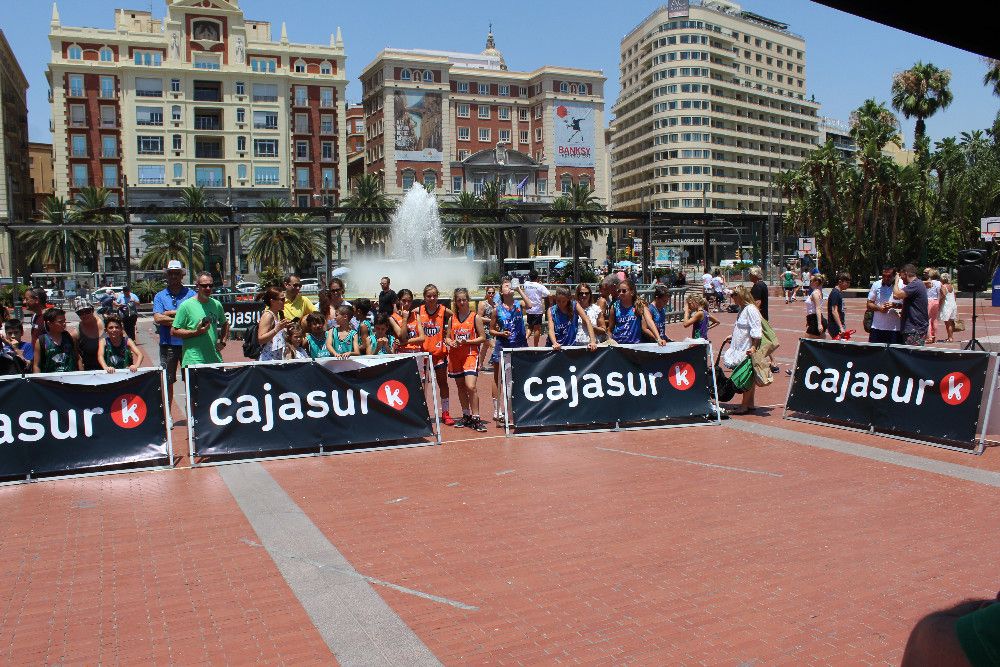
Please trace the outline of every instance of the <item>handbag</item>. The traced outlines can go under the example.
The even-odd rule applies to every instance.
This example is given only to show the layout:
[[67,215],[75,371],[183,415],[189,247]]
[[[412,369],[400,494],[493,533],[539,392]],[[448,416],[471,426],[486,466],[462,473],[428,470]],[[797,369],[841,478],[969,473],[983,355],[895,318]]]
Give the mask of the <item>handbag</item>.
[[874,313],[874,311],[866,310],[863,320],[863,327],[865,332],[870,333],[872,329],[872,325]]
[[963,332],[966,330],[966,326],[964,320],[956,318],[954,321],[954,332]]

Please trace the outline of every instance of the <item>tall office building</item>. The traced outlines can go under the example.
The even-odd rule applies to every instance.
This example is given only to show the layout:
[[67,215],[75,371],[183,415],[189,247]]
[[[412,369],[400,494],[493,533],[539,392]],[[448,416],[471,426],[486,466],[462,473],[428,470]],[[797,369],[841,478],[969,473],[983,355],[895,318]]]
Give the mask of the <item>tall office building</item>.
[[701,4],[673,2],[654,11],[621,40],[620,52],[621,91],[615,109],[611,183],[617,209],[727,213],[768,211],[770,193],[776,210],[781,206],[777,187],[768,192],[772,176],[797,166],[818,144],[818,105],[806,92],[806,46],[803,38],[789,31],[788,25],[742,9],[738,4],[722,0],[705,0]]
[[[26,98],[28,83],[2,31],[0,31],[0,135],[2,139],[0,159],[0,219],[23,222],[29,217],[33,208],[33,196],[29,169],[28,146],[27,103]],[[0,276],[10,276],[12,271],[9,254],[9,241],[6,233],[0,230]]]
[[529,202],[548,203],[572,185],[588,185],[603,202],[608,201],[604,166],[603,75],[600,71],[548,65],[529,72],[509,70],[490,32],[484,50],[477,54],[421,50],[385,49],[361,73],[366,131],[366,171],[382,177],[387,195],[398,196],[418,181],[447,196],[480,191],[486,182],[501,181],[509,193]]
[[205,186],[216,201],[231,199],[233,204],[250,204],[275,196],[299,205],[317,205],[321,197],[335,203],[346,187],[345,54],[339,28],[328,45],[290,43],[284,23],[278,41],[272,39],[270,23],[246,19],[236,0],[167,0],[165,18],[154,18],[149,11],[118,9],[112,30],[62,26],[54,5],[50,31],[51,59],[48,75],[52,96],[55,187],[58,196],[71,197],[85,186],[105,186],[120,198],[125,178],[129,186],[129,204],[173,204],[181,186]]

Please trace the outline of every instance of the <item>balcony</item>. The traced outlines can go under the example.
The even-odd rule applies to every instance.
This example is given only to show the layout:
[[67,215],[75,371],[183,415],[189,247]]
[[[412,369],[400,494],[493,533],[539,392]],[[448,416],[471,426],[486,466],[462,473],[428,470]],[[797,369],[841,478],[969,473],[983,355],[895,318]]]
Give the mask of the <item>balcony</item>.
[[100,128],[113,128],[117,127],[117,123],[115,118],[102,118],[100,122]]
[[69,93],[69,97],[84,97],[84,91],[82,87],[71,87]]
[[137,118],[136,125],[141,126],[163,126],[163,120],[162,116],[154,116],[147,118]]
[[86,119],[73,119],[71,118],[68,125],[72,128],[83,128],[87,127]]
[[320,104],[320,108],[334,108],[335,104],[334,100],[330,99],[321,99]]
[[137,182],[141,185],[165,184],[165,176],[147,176],[145,177],[139,177]]
[[255,184],[260,185],[278,185],[280,179],[276,176],[274,177],[262,176],[257,176],[255,179]]
[[254,94],[252,97],[254,102],[278,102],[278,96],[276,95]]
[[216,82],[194,81],[193,98],[196,101],[205,101],[222,102],[222,96],[221,83]]
[[195,157],[202,159],[224,159],[224,154],[223,145],[221,141],[214,141],[196,140],[195,145]]
[[136,97],[140,97],[161,98],[163,95],[163,89],[156,90],[148,89],[136,89],[135,93]]
[[196,177],[196,184],[198,187],[213,188],[219,188],[223,187],[223,179],[216,177]]
[[115,90],[111,90],[101,89],[99,96],[102,99],[117,99],[117,93]]
[[198,130],[222,130],[222,125],[220,119],[216,116],[202,116],[196,115],[194,121],[194,127]]

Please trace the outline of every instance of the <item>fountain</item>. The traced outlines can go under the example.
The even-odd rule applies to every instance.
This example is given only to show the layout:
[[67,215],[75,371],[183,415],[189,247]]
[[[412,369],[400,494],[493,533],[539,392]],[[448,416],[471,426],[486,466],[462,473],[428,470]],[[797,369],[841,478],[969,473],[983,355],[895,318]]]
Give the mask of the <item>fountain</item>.
[[416,298],[420,300],[423,287],[430,282],[437,285],[442,297],[449,298],[457,286],[475,290],[478,285],[483,268],[482,263],[448,253],[443,239],[439,207],[436,197],[416,182],[405,195],[391,220],[391,237],[388,245],[389,253],[387,257],[377,257],[354,254],[348,277],[348,292],[355,295],[377,294],[381,276],[390,276],[393,289],[407,288],[413,291]]

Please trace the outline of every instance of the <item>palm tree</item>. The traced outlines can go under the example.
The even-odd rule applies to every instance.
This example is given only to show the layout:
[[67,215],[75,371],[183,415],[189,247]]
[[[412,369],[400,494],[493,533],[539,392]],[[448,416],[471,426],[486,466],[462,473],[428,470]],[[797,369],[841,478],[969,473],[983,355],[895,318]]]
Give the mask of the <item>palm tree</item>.
[[[524,217],[503,200],[504,187],[498,180],[484,183],[479,198],[480,206],[490,221],[498,222],[502,219],[507,222],[517,224],[523,221]],[[505,229],[499,237],[494,231],[491,242],[493,249],[500,250],[496,246],[497,242],[508,243],[514,236],[514,231]],[[505,251],[499,254],[507,255]]]
[[70,271],[70,259],[75,256],[80,257],[90,256],[89,241],[84,231],[60,229],[61,225],[68,220],[67,202],[63,198],[49,197],[44,204],[41,221],[52,228],[22,232],[18,238],[23,247],[27,263],[38,263],[46,267],[61,268],[66,271]]
[[[190,230],[172,226],[164,229],[147,229],[142,235],[141,239],[146,248],[145,254],[140,262],[140,269],[159,269],[166,266],[167,261],[181,257],[188,257],[188,262],[193,270],[204,265],[204,250],[196,245],[191,245],[191,257],[188,254]],[[181,223],[187,220],[187,216],[176,214],[170,214],[158,217],[159,223]]]
[[[344,221],[355,223],[374,222],[383,223],[388,222],[394,208],[393,204],[383,191],[381,182],[375,174],[367,174],[356,179],[353,194],[342,201],[342,206],[351,210],[345,214]],[[350,229],[350,237],[356,246],[373,246],[380,243],[384,243],[389,239],[390,231],[387,227],[372,227]]]
[[116,214],[94,213],[94,211],[109,207],[112,193],[109,189],[90,186],[81,189],[71,205],[70,217],[77,222],[101,225],[103,229],[83,232],[88,241],[88,251],[85,255],[95,269],[98,266],[102,248],[105,253],[115,256],[125,257],[125,232],[122,227],[125,222],[122,216]]
[[994,95],[1000,96],[1000,59],[984,58],[988,68],[984,76],[983,83],[987,86],[992,86],[992,91]]
[[892,106],[907,118],[916,118],[914,141],[914,150],[926,152],[924,141],[926,130],[925,120],[940,110],[948,107],[954,99],[949,86],[951,75],[950,70],[943,70],[932,64],[918,61],[914,66],[894,75],[892,85]]
[[489,255],[489,250],[495,246],[496,237],[494,230],[487,227],[476,226],[475,221],[480,220],[479,216],[466,212],[459,215],[447,213],[449,209],[481,209],[483,205],[481,200],[472,193],[468,192],[462,192],[455,201],[445,203],[443,213],[445,218],[463,225],[459,227],[448,227],[443,230],[444,241],[453,248],[463,248],[472,243],[477,251],[484,251]]
[[204,263],[211,249],[211,245],[217,243],[219,239],[219,233],[217,229],[203,227],[207,224],[215,224],[221,222],[222,218],[218,214],[202,210],[210,207],[212,203],[203,187],[193,186],[188,186],[181,189],[179,202],[178,206],[193,210],[183,215],[183,221],[191,224],[188,234],[195,233],[195,229],[201,231],[202,258],[196,265],[193,245],[188,244],[192,251],[188,254],[191,267],[199,266],[204,270]]
[[885,103],[877,102],[873,99],[868,99],[850,115],[850,134],[862,151],[875,152],[880,152],[889,142],[901,147],[898,119],[886,108]]
[[260,202],[259,221],[267,223],[286,223],[280,227],[258,227],[249,229],[249,246],[248,259],[256,265],[259,271],[273,267],[281,270],[294,269],[307,265],[321,253],[320,235],[315,229],[295,226],[301,220],[292,215],[276,210],[287,205],[283,199],[271,198]]
[[[580,185],[573,185],[568,192],[553,201],[552,206],[554,213],[550,216],[558,219],[559,225],[540,229],[536,235],[536,242],[552,247],[558,245],[563,253],[573,249],[575,240],[574,230],[565,226],[565,222],[600,222],[604,219],[594,212],[603,208],[590,186]],[[599,229],[581,230],[580,235],[581,239],[594,239],[602,233]],[[565,211],[582,211],[583,213],[570,216],[561,213]]]

